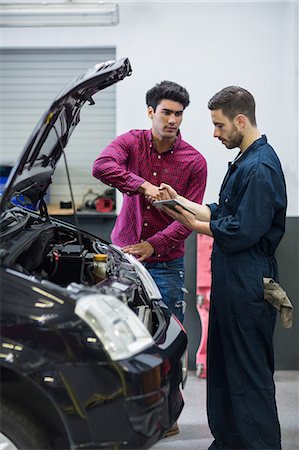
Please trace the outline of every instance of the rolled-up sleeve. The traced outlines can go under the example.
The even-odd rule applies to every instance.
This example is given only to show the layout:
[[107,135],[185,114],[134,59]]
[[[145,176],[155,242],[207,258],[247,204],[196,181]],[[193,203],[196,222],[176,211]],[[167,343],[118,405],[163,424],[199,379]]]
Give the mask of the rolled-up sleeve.
[[215,203],[211,203],[213,204],[207,204],[207,205],[209,208],[211,212],[211,220],[213,220],[217,219],[217,217],[219,205]]

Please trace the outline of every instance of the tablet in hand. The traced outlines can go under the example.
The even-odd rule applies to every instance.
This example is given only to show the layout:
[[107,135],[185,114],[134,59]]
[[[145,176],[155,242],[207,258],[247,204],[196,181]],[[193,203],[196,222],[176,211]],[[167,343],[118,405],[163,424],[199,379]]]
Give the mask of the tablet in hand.
[[[153,205],[158,208],[163,208],[161,207],[166,206],[172,209],[176,210],[174,205],[178,205],[182,207],[187,211],[195,215],[196,215],[193,211],[181,203],[179,200],[175,199],[168,199],[166,200],[161,200],[155,201],[154,200]],[[177,212],[179,212],[178,210]]]

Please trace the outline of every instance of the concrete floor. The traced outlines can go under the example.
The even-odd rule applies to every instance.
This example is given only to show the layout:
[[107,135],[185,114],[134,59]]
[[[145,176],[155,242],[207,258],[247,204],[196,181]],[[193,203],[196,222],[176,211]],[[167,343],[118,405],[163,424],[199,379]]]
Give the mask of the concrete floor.
[[[197,378],[194,372],[190,372],[188,377],[187,384],[183,392],[185,402],[185,406],[179,420],[180,433],[178,435],[166,438],[158,442],[152,449],[155,450],[207,450],[213,440],[208,427],[206,415],[206,384],[205,380]],[[276,387],[277,395],[276,396],[282,435],[282,450],[299,450],[299,371],[277,371],[275,375]]]

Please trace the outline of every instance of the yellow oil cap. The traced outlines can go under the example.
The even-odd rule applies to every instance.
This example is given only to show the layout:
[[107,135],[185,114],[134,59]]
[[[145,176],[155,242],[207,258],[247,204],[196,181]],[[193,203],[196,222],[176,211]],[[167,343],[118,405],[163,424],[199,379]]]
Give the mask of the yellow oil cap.
[[103,262],[107,261],[107,255],[105,254],[94,254],[93,259],[95,260],[93,261],[99,262]]

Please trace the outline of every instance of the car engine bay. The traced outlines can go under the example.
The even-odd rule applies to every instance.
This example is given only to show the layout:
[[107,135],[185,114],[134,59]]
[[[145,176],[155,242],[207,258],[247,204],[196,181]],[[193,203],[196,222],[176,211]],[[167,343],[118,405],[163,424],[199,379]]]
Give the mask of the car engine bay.
[[[152,299],[147,293],[134,264],[136,257],[132,262],[119,248],[97,239],[93,236],[83,231],[78,232],[77,228],[72,225],[45,219],[34,212],[29,212],[17,207],[5,212],[6,216],[1,219],[1,241],[0,258],[3,266],[31,277],[44,283],[53,283],[63,289],[75,294],[82,290],[90,290],[115,296],[132,309],[140,318],[148,330],[152,333],[157,327],[153,323],[159,321],[153,317]],[[105,276],[100,282],[95,272],[95,255],[106,255],[105,270]]]

